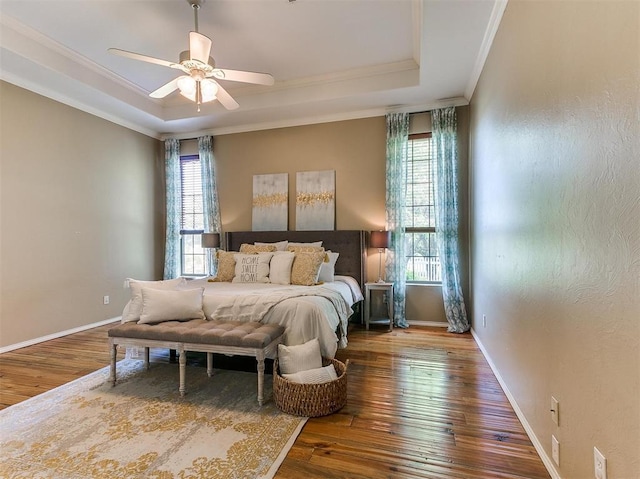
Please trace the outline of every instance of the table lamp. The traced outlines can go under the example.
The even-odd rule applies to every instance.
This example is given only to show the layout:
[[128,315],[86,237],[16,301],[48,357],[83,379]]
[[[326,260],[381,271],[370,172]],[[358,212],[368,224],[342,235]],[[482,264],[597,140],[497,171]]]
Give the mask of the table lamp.
[[[215,269],[215,263],[216,259],[215,254],[215,249],[219,248],[220,244],[220,233],[201,233],[201,247],[204,249],[213,249],[213,256],[211,261],[207,260],[207,264],[209,265],[208,269]],[[208,274],[212,276],[212,271],[209,271]]]
[[380,230],[378,231],[371,231],[370,240],[370,247],[378,249],[380,254],[379,259],[379,277],[377,281],[379,283],[384,282],[381,271],[382,255],[385,249],[389,247],[390,242],[391,238],[391,231]]

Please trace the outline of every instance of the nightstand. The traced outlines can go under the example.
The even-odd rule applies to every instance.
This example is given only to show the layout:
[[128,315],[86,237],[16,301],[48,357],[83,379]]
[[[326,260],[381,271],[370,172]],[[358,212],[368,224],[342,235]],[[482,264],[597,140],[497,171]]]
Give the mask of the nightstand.
[[[365,284],[365,306],[364,315],[366,330],[369,330],[369,324],[389,324],[389,330],[393,331],[393,318],[394,314],[393,303],[393,283],[383,282],[369,282]],[[386,301],[388,309],[388,317],[371,317],[371,308],[372,292],[374,291],[382,291],[386,296]]]

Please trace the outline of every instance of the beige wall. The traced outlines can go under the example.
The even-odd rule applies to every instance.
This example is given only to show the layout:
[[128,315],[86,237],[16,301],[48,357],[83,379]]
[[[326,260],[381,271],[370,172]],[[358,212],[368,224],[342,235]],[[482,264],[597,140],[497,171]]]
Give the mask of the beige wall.
[[[158,141],[6,83],[0,82],[0,295],[0,348],[16,344],[119,316],[129,294],[122,286],[125,277],[156,279],[160,277],[163,251],[163,199],[162,168]],[[110,305],[103,305],[103,295],[110,295]]]
[[[471,143],[474,330],[549,457],[552,433],[559,439],[561,464],[558,470],[562,478],[584,479],[593,477],[593,446],[597,446],[608,459],[609,479],[638,478],[640,471],[640,146],[640,95],[640,2],[547,2],[510,0],[471,103]],[[560,401],[560,426],[554,426],[549,412],[552,394]],[[487,315],[487,327],[482,327],[481,314]]]
[[[372,118],[219,136],[214,139],[214,150],[219,186],[220,206],[224,231],[251,230],[252,176],[258,174],[289,173],[289,229],[295,229],[295,203],[296,171],[336,170],[336,229],[355,229],[372,230],[385,227],[385,187],[386,125],[384,116]],[[407,318],[411,321],[445,321],[440,287],[434,286],[409,286],[407,294]],[[461,149],[466,164],[468,129],[468,107],[460,109]],[[379,256],[377,250],[369,250],[368,275],[370,280],[377,280]],[[461,187],[464,205],[466,203],[466,183]]]

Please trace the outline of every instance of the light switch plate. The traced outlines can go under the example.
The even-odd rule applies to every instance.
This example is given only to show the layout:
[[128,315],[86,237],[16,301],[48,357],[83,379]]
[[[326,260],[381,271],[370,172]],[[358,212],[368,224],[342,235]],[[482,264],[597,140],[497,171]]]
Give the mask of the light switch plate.
[[559,425],[559,404],[558,400],[554,397],[552,395],[551,400],[551,413],[552,421],[557,425]]

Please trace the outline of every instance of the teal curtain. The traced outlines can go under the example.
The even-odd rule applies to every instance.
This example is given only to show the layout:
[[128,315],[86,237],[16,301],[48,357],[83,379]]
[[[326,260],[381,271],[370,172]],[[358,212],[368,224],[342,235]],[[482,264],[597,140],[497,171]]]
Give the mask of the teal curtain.
[[[221,233],[221,221],[220,216],[217,185],[213,152],[213,140],[211,136],[204,136],[198,138],[199,155],[201,167],[201,173],[203,197],[204,231],[208,233]],[[207,270],[210,276],[215,276],[217,269],[217,263],[213,249],[206,249],[206,256]]]
[[432,137],[435,149],[437,165],[436,183],[435,187],[436,193],[435,203],[436,235],[441,264],[442,282],[442,291],[446,316],[449,324],[448,331],[460,333],[470,330],[470,325],[467,318],[461,283],[459,263],[459,247],[458,234],[459,226],[458,203],[458,166],[457,135],[457,119],[454,106],[432,111]]
[[405,312],[406,284],[406,269],[407,265],[406,256],[405,231],[404,221],[406,182],[407,177],[405,163],[408,150],[409,115],[405,113],[394,113],[386,115],[387,135],[386,158],[386,229],[391,232],[391,244],[387,252],[385,267],[387,281],[394,283],[394,322],[396,326],[403,328],[408,327]]
[[166,193],[166,237],[165,248],[164,279],[171,279],[180,276],[180,247],[181,193],[180,168],[180,144],[178,139],[167,139],[165,142],[165,171]]

